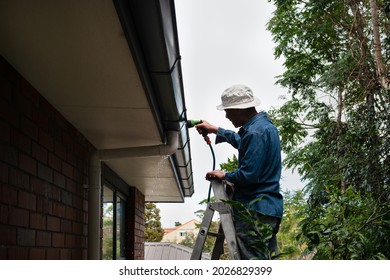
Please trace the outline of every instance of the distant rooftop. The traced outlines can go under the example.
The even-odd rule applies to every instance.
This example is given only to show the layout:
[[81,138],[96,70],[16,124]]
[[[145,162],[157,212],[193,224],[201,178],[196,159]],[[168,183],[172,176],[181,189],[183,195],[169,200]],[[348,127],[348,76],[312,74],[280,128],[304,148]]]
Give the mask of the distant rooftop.
[[[181,245],[173,243],[159,242],[145,242],[145,260],[190,260],[191,255],[193,250],[191,248]],[[202,260],[211,260],[210,255],[206,254],[202,254]]]

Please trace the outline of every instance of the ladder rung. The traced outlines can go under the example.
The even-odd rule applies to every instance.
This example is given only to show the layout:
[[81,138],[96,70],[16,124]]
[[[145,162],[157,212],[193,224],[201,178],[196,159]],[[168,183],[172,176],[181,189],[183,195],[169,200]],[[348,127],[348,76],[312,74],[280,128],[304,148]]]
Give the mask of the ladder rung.
[[222,234],[217,233],[213,232],[208,232],[208,236],[209,235],[213,237],[224,237],[224,235]]
[[[226,191],[222,182],[213,180],[212,182],[212,186],[216,200],[216,203],[209,203],[206,209],[194,247],[191,257],[192,260],[200,260],[207,235],[217,237],[212,254],[212,259],[218,259],[223,250],[223,245],[224,239],[226,239],[231,259],[240,259],[239,251],[237,243],[235,231],[230,206],[222,201],[228,199]],[[208,232],[211,224],[214,211],[219,212],[221,224],[218,233],[212,232]]]

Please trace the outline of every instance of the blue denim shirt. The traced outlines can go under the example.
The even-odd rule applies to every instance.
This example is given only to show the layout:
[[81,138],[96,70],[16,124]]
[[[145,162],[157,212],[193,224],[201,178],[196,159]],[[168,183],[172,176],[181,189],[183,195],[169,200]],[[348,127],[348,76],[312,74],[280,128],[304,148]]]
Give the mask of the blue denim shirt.
[[281,160],[281,154],[280,141],[277,129],[272,123],[265,112],[260,112],[245,123],[240,129],[238,133],[228,130],[222,128],[218,128],[216,140],[216,144],[223,142],[230,143],[234,148],[238,149],[238,169],[225,173],[225,180],[234,184],[234,188],[233,199],[241,202],[246,206],[253,200],[259,197],[263,198],[251,207],[265,215],[281,218],[283,213],[283,198],[280,192]]

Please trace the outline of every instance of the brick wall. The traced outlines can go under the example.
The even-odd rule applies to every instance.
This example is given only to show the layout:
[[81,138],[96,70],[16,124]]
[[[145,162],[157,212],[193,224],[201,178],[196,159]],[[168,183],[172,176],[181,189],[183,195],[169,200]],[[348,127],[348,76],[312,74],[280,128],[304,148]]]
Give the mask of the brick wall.
[[22,77],[0,56],[0,241],[0,259],[85,259],[87,247],[87,194],[83,186],[87,181],[88,164],[90,154],[94,149],[90,143]]
[[[87,259],[87,191],[82,186],[88,183],[88,169],[89,159],[94,147],[42,96],[16,71],[0,55],[0,259]],[[144,259],[144,195],[131,186],[128,207],[128,259]]]
[[130,190],[130,200],[128,204],[128,213],[132,213],[129,218],[128,233],[129,233],[128,238],[127,250],[129,259],[140,260],[144,260],[144,248],[145,240],[144,236],[145,226],[145,219],[144,214],[145,198],[143,194],[136,189],[133,186]]

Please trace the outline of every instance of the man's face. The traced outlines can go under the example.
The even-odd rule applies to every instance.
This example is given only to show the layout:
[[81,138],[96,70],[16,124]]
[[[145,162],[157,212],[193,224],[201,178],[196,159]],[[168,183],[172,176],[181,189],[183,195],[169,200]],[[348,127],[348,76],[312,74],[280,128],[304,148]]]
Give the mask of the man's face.
[[244,124],[244,120],[242,120],[242,113],[241,115],[242,110],[238,109],[225,109],[225,117],[231,121],[232,123],[236,128],[240,127]]

